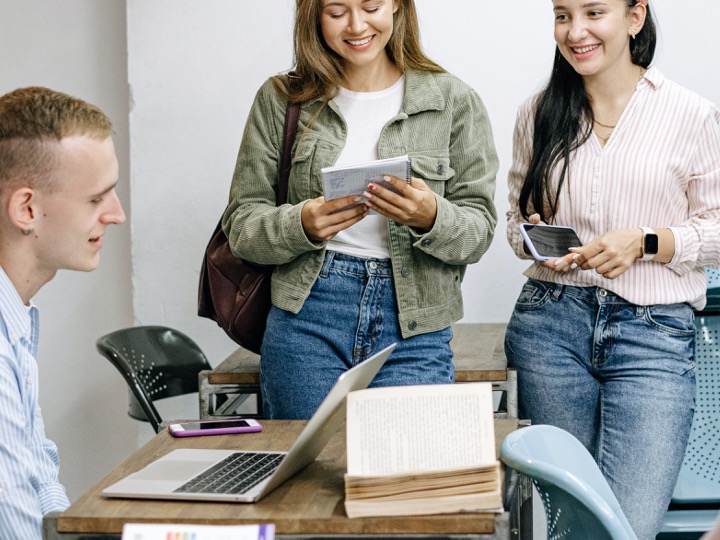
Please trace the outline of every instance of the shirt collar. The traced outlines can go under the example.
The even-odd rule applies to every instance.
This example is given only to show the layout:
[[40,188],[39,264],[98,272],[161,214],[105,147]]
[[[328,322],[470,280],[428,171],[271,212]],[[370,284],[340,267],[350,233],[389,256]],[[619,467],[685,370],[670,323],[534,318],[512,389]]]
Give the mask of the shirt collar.
[[0,265],[0,316],[3,320],[7,333],[7,338],[13,346],[21,339],[25,338],[28,342],[32,343],[36,342],[37,329],[39,317],[36,305],[31,301],[29,307],[24,304],[13,284],[2,267]]
[[664,83],[665,79],[661,72],[655,67],[653,66],[648,68],[643,76],[643,81],[647,81],[647,83],[655,89],[657,89]]
[[417,113],[428,110],[443,110],[446,105],[446,99],[436,80],[436,74],[430,72],[414,70],[407,70],[406,74],[406,84],[404,110],[408,115]]

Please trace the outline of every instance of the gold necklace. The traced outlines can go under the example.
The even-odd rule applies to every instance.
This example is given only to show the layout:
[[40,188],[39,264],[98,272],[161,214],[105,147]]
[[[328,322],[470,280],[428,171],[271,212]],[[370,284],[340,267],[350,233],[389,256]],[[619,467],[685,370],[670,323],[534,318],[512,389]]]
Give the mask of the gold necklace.
[[608,129],[613,129],[617,126],[615,125],[610,126],[602,123],[596,119],[594,119],[594,122],[599,125]]

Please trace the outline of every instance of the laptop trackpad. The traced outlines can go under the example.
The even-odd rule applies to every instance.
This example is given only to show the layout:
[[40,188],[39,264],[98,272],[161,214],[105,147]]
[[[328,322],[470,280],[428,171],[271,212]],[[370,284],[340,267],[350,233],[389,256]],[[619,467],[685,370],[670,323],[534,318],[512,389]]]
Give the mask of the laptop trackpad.
[[193,477],[208,468],[212,463],[200,461],[161,460],[154,463],[132,475],[134,480],[143,480],[182,481]]

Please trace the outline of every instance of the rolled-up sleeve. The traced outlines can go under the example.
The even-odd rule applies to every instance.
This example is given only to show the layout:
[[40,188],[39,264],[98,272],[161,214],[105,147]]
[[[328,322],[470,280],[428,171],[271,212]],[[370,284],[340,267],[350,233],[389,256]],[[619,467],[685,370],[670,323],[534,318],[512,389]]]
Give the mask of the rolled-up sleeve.
[[680,226],[671,227],[675,240],[675,255],[667,267],[681,274],[693,270],[698,267],[720,267],[720,113],[715,109],[708,115],[698,131],[693,146],[695,150],[692,162],[692,170],[687,188],[687,192],[689,219]]

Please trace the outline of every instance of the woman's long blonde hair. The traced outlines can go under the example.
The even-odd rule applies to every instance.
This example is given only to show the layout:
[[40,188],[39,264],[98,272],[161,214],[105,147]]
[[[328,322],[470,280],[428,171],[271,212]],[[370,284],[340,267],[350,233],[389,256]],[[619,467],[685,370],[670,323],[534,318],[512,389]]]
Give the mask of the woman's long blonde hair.
[[[281,75],[274,77],[273,82],[278,92],[290,102],[302,103],[316,98],[331,99],[345,80],[343,61],[326,43],[322,35],[320,20],[322,12],[322,0],[297,0],[294,33],[294,45],[295,67],[289,76]],[[394,15],[393,33],[386,47],[386,51],[391,61],[403,72],[410,69],[440,73],[445,72],[443,68],[431,60],[423,53],[420,41],[419,25],[414,0],[393,0],[398,7]]]

